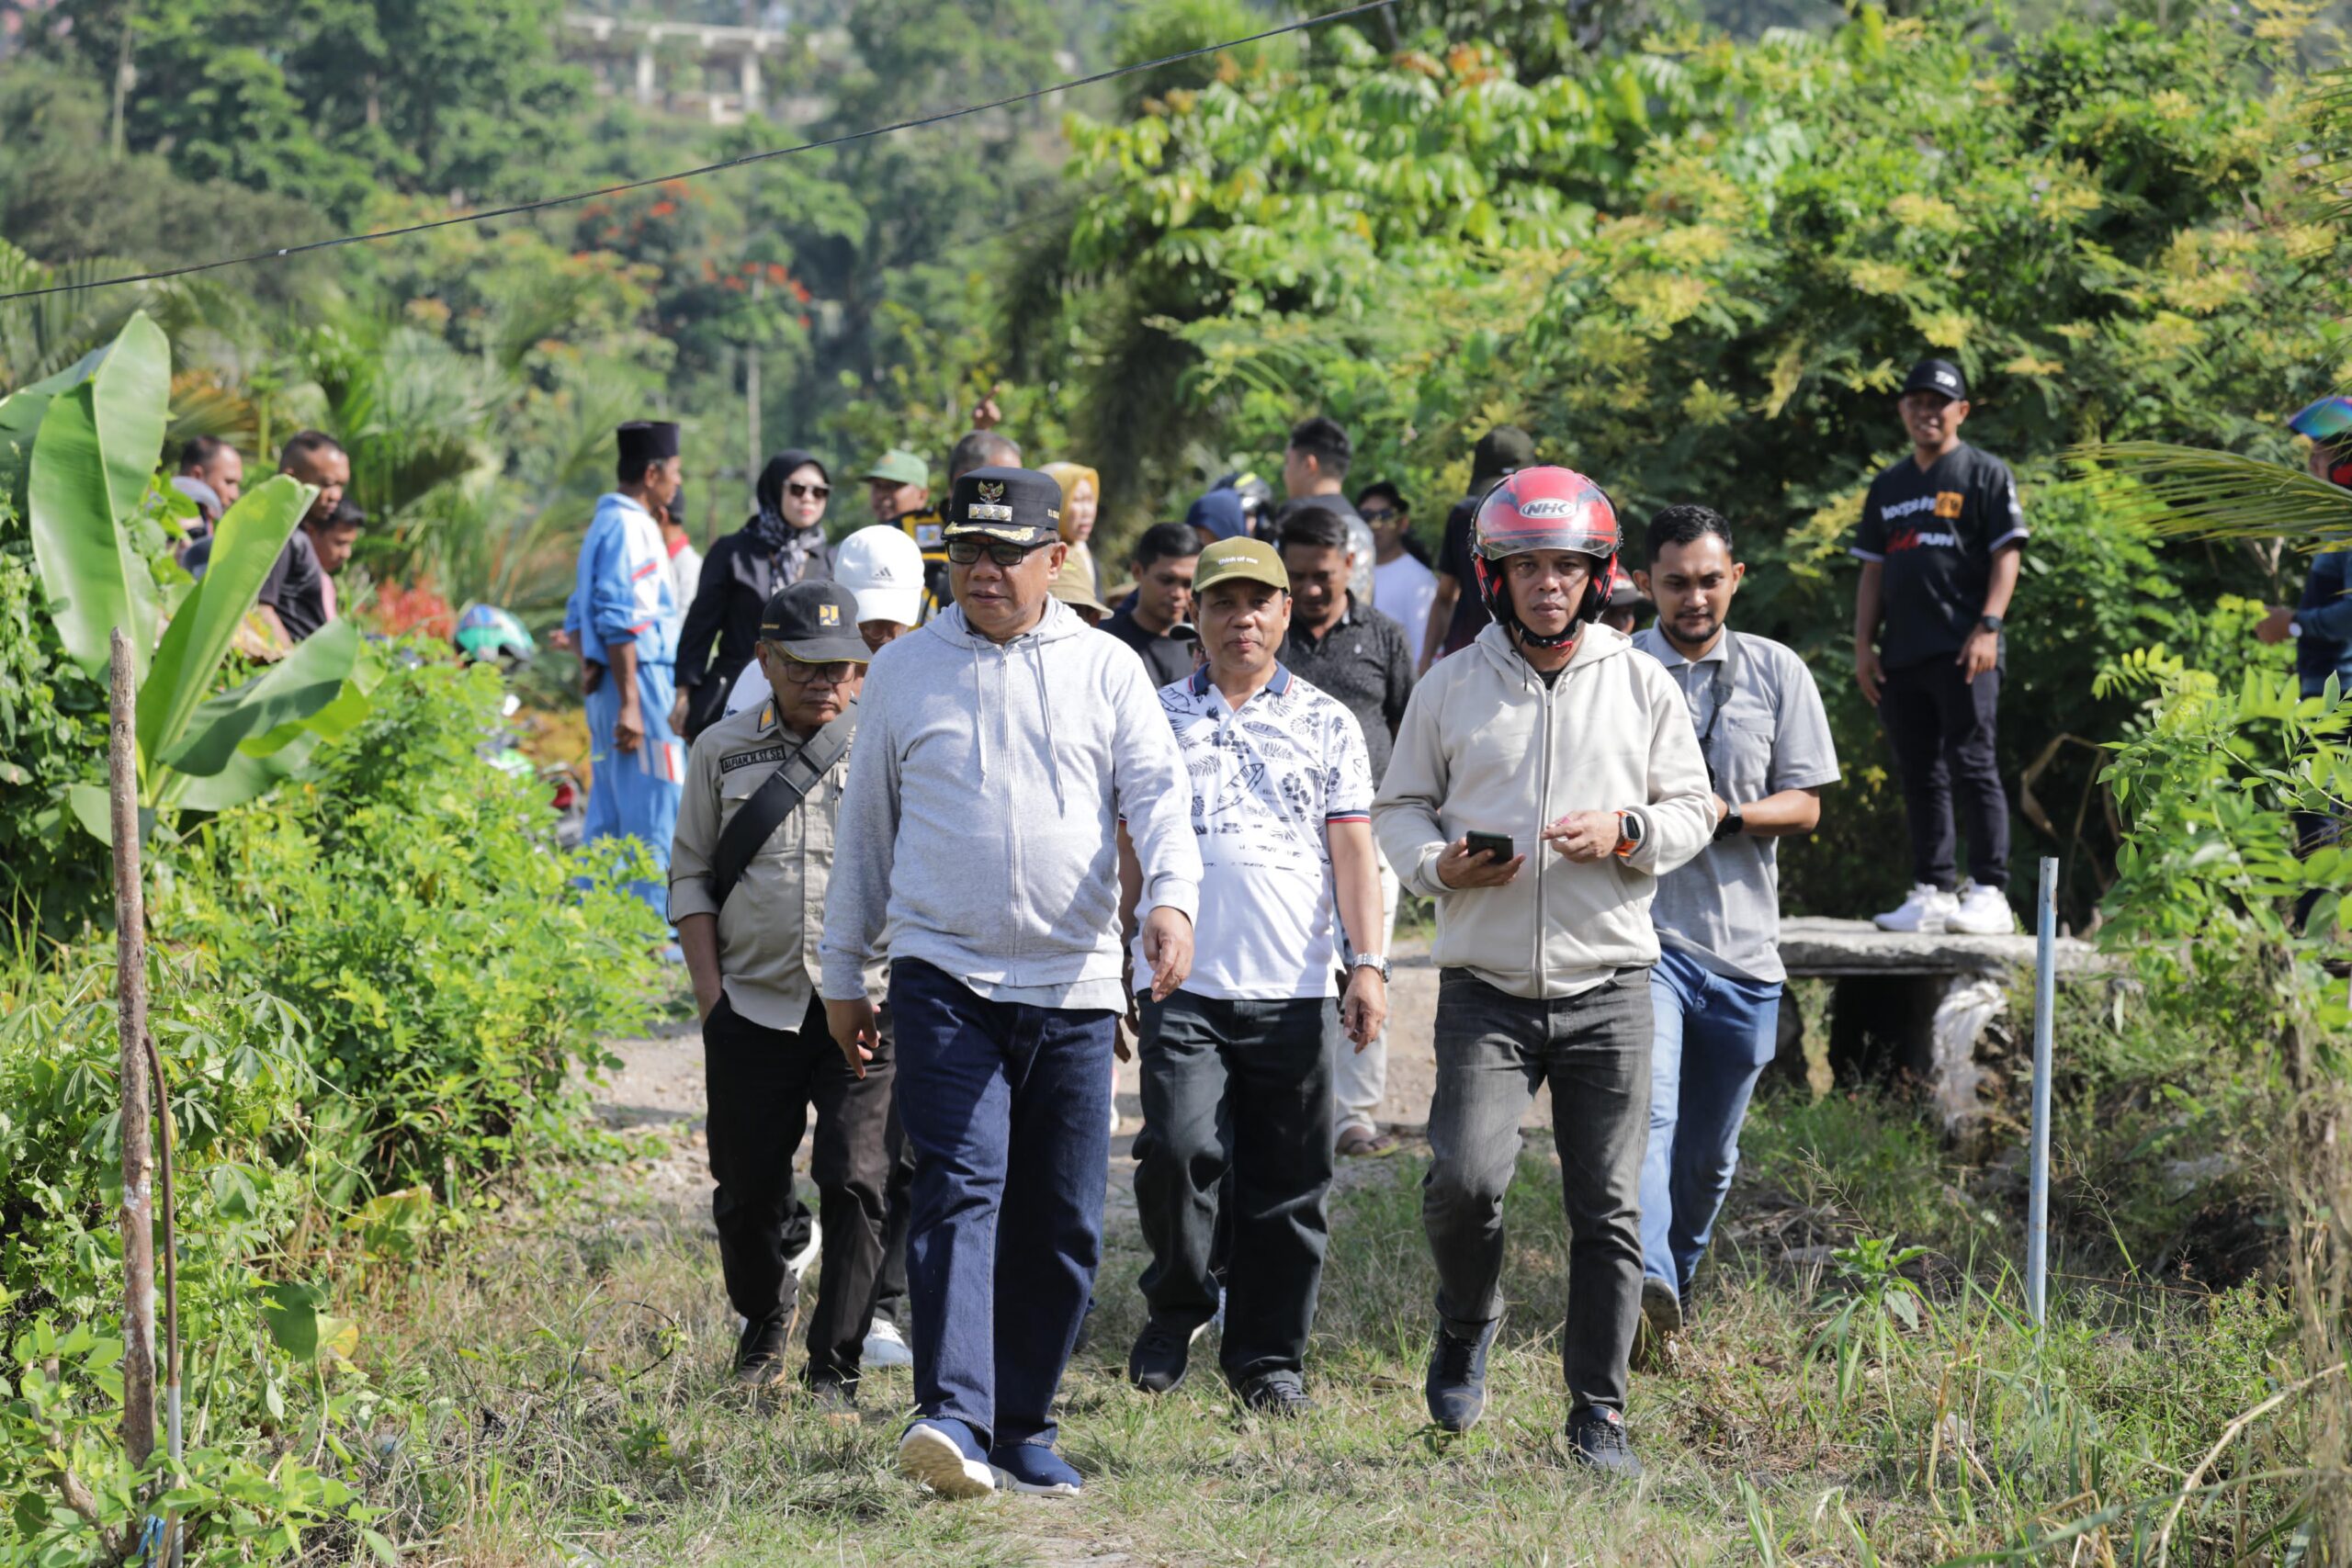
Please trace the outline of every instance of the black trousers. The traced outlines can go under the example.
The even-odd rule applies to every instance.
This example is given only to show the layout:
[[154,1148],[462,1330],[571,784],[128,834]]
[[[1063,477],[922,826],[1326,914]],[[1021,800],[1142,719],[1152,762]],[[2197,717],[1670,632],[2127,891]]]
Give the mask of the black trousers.
[[906,1337],[912,1329],[909,1303],[908,1239],[915,1165],[912,1147],[906,1138],[894,1096],[886,1135],[889,1168],[885,1195],[885,1215],[882,1234],[883,1257],[877,1276],[873,1319],[890,1324]]
[[1329,998],[1234,1000],[1202,998],[1179,990],[1163,1004],[1143,1001],[1140,1051],[1144,1127],[1135,1143],[1139,1221],[1153,1258],[1139,1283],[1154,1315],[1186,1330],[1210,1319],[1218,1304],[1214,1269],[1219,1231],[1229,1226],[1229,1270],[1220,1364],[1233,1387],[1276,1370],[1299,1372],[1313,1324],[1328,1238],[1326,1202],[1333,1173],[1332,1089],[1336,1004]]
[[795,1210],[793,1162],[814,1109],[817,1123],[810,1172],[819,1190],[823,1231],[818,1299],[808,1330],[808,1380],[855,1386],[882,1248],[883,1190],[888,1169],[885,1145],[894,1078],[895,1060],[887,1039],[861,1079],[851,1074],[831,1035],[821,1001],[813,998],[799,1032],[786,1032],[744,1020],[723,997],[703,1026],[709,1103],[708,1143],[714,1187],[713,1211],[727,1292],[737,1312],[755,1322],[788,1310],[787,1224]]
[[2002,672],[1997,669],[1966,682],[1962,669],[1950,657],[1939,655],[1924,662],[1884,671],[1879,712],[1893,750],[1905,801],[1916,881],[1951,892],[1957,885],[1954,801],[1965,818],[1971,877],[1980,886],[2005,887],[2009,856],[2009,807],[1996,760],[1996,708]]

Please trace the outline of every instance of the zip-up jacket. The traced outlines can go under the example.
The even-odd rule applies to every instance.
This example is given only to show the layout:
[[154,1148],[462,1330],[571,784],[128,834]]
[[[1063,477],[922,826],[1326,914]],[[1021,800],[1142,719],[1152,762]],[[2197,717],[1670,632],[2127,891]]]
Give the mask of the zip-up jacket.
[[1035,629],[1001,645],[970,631],[955,605],[876,655],[863,694],[820,941],[820,995],[834,1001],[864,995],[860,970],[888,919],[892,958],[929,962],[984,997],[1051,987],[1065,1007],[1124,1007],[1115,823],[1124,817],[1145,873],[1144,908],[1165,905],[1196,918],[1203,865],[1191,824],[1191,788],[1170,726],[1139,660],[1115,639],[1099,635],[1056,600]]
[[[1500,625],[1488,624],[1469,647],[1439,661],[1413,690],[1373,813],[1378,840],[1403,885],[1437,900],[1436,964],[1466,969],[1506,993],[1532,999],[1567,997],[1604,982],[1619,969],[1655,964],[1660,952],[1648,912],[1658,877],[1695,857],[1712,840],[1715,818],[1707,775],[1682,694],[1656,660],[1634,655],[1629,638],[1598,623],[1584,629],[1569,663],[1551,686],[1516,651]],[[1540,840],[1544,827],[1572,811],[1640,809],[1647,836],[1630,855],[1576,864]],[[1471,830],[1507,834],[1527,863],[1508,886],[1454,890],[1439,882],[1436,866],[1446,846]]]

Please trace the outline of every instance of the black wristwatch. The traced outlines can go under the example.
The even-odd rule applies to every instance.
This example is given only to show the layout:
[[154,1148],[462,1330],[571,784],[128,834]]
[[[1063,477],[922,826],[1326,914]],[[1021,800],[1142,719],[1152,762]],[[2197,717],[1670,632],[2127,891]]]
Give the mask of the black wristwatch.
[[1987,614],[1980,616],[1979,624],[1983,630],[1997,633],[2001,630],[2004,624],[2004,616]]
[[1718,840],[1745,832],[1745,824],[1741,809],[1736,805],[1728,805],[1725,814],[1714,830],[1713,839]]

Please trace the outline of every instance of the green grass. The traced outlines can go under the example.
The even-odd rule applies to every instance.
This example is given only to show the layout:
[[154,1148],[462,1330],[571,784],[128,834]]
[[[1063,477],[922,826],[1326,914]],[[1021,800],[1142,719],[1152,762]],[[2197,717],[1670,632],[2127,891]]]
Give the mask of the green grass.
[[[598,1181],[504,1229],[478,1235],[427,1276],[374,1285],[368,1329],[377,1379],[435,1403],[381,1481],[395,1534],[451,1562],[1426,1563],[1761,1561],[1915,1562],[2011,1551],[2021,1561],[2128,1561],[2145,1548],[2164,1503],[2230,1419],[2270,1393],[2289,1325],[2261,1289],[2203,1296],[2092,1287],[2061,1292],[2049,1338],[2037,1347],[2006,1272],[2017,1238],[2000,1211],[1909,1114],[1867,1100],[1792,1095],[1759,1106],[1723,1247],[1702,1281],[1700,1337],[1677,1371],[1635,1378],[1629,1422],[1650,1474],[1635,1488],[1600,1486],[1566,1465],[1558,1354],[1566,1243],[1554,1165],[1532,1140],[1509,1203],[1508,1317],[1482,1427],[1457,1439],[1430,1430],[1419,1393],[1432,1280],[1419,1219],[1419,1163],[1409,1155],[1362,1169],[1340,1196],[1309,1382],[1320,1409],[1295,1426],[1243,1418],[1222,1392],[1205,1338],[1186,1385],[1159,1400],[1133,1393],[1119,1375],[1142,1312],[1134,1284],[1144,1262],[1131,1226],[1111,1235],[1093,1337],[1065,1382],[1064,1446],[1090,1481],[1080,1500],[946,1505],[913,1495],[890,1467],[909,1387],[904,1372],[870,1378],[861,1416],[829,1418],[795,1401],[762,1409],[725,1386],[732,1329],[697,1203],[664,1208],[627,1175]],[[1863,1285],[1822,1253],[1867,1235],[1899,1235],[1936,1249],[1880,1290],[1918,1304],[1859,1312],[1838,1343],[1817,1344],[1838,1300]],[[2185,1520],[2175,1561],[2228,1560],[2292,1496],[2256,1482],[2233,1484]],[[2254,1430],[2217,1479],[2291,1464],[2297,1428]],[[2110,1509],[2082,1542],[2030,1551],[2038,1536]],[[1850,1393],[1838,1396],[1840,1348],[1852,1354]]]

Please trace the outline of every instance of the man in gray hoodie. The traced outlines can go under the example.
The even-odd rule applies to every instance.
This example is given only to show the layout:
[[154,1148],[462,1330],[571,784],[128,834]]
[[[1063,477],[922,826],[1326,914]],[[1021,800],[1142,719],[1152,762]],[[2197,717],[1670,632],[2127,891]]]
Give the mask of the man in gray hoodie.
[[854,1071],[879,1043],[859,970],[888,922],[900,1120],[917,1159],[908,1249],[917,1416],[899,1448],[901,1472],[944,1496],[978,1496],[997,1489],[1074,1495],[1081,1477],[1055,1452],[1050,1404],[1076,1339],[1099,1261],[1114,1022],[1125,1005],[1116,829],[1124,821],[1143,869],[1143,951],[1161,1001],[1187,977],[1202,872],[1182,758],[1139,660],[1049,595],[1063,558],[1056,481],[1032,470],[987,467],[956,479],[944,527],[955,605],[876,654],[861,705],[861,728],[841,810],[820,956],[831,1029]]

